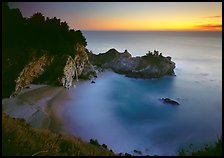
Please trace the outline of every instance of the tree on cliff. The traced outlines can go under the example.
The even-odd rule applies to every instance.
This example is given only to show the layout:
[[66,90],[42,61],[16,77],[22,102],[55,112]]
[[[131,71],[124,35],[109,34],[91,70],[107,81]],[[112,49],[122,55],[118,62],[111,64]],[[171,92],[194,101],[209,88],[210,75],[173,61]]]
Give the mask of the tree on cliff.
[[19,9],[10,9],[7,3],[3,3],[2,7],[3,29],[3,48],[14,47],[23,47],[28,48],[43,49],[48,51],[52,54],[74,54],[73,49],[74,45],[79,43],[85,46],[87,45],[86,39],[80,30],[74,31],[76,30],[69,30],[69,26],[68,26],[67,22],[61,22],[61,20],[55,17],[53,18],[45,18],[44,15],[38,12],[34,14],[29,18],[23,18],[21,13]]
[[28,18],[24,18],[21,13],[19,9],[10,9],[7,3],[3,2],[2,5],[2,47],[2,76],[4,76],[2,79],[2,85],[4,90],[2,96],[9,96],[15,88],[15,79],[23,69],[24,65],[28,64],[30,60],[34,57],[38,57],[42,56],[46,52],[51,55],[58,56],[57,59],[61,59],[63,56],[70,55],[74,57],[76,52],[73,47],[78,43],[86,47],[87,43],[85,38],[80,30],[69,29],[67,22],[61,20],[55,17],[51,18],[46,17],[41,13],[37,12]]

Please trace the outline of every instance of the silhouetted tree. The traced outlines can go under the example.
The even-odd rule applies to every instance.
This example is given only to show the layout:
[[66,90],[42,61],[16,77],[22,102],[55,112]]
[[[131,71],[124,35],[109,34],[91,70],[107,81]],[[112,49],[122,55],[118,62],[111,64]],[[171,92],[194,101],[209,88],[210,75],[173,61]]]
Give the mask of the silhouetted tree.
[[[23,65],[29,61],[29,56],[38,56],[42,55],[46,51],[50,54],[62,56],[65,55],[75,55],[74,46],[78,43],[84,46],[88,45],[87,44],[86,39],[80,30],[76,31],[72,29],[70,30],[67,22],[61,22],[61,20],[55,17],[53,18],[44,17],[42,13],[38,12],[34,14],[28,18],[23,18],[23,17],[19,9],[10,9],[7,3],[3,2],[2,5],[2,56],[3,70],[2,74],[4,78],[2,82],[6,86],[10,85],[14,88],[15,81],[15,76],[20,72]],[[36,50],[35,53],[29,50]],[[13,90],[10,89],[8,93]]]
[[159,54],[158,55],[159,51],[154,50],[154,55],[156,56],[160,55]]
[[152,52],[148,51],[148,53],[146,53],[146,57],[147,56],[149,57],[153,55]]

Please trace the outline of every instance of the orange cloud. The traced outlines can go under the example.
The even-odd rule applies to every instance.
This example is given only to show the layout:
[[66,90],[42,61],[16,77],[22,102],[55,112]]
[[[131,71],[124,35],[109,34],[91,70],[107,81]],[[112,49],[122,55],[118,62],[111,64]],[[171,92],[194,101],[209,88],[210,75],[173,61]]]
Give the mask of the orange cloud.
[[217,31],[221,31],[222,29],[222,25],[208,24],[205,24],[201,25],[196,25],[197,28],[201,30],[206,30]]
[[217,15],[216,16],[212,16],[200,17],[203,18],[221,18],[223,16]]

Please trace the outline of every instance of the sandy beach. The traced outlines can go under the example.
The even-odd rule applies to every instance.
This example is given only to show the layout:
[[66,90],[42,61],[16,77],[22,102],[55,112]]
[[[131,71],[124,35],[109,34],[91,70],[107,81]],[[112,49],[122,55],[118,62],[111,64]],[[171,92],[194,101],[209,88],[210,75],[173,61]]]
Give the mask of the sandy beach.
[[[73,80],[73,85],[68,89],[61,86],[53,86],[41,84],[41,85],[32,84],[25,86],[29,88],[24,88],[16,97],[6,98],[2,99],[2,111],[14,118],[21,118],[25,119],[28,124],[35,128],[45,128],[55,132],[64,132],[63,127],[64,121],[62,116],[63,108],[64,103],[69,100],[69,91],[84,83],[89,82],[90,85],[92,80],[96,81],[96,78],[91,80],[78,80],[80,81]],[[99,73],[98,76],[99,77],[108,71],[104,71],[104,73]]]
[[58,132],[62,130],[62,125],[61,121],[62,121],[60,116],[62,109],[63,100],[59,100],[63,97],[65,97],[67,89],[57,86],[39,85],[35,85],[31,84],[29,89],[23,89],[22,91],[19,95],[14,98],[8,98],[2,99],[2,111],[8,114],[12,117],[25,119],[27,123],[36,128],[46,128],[56,132]]

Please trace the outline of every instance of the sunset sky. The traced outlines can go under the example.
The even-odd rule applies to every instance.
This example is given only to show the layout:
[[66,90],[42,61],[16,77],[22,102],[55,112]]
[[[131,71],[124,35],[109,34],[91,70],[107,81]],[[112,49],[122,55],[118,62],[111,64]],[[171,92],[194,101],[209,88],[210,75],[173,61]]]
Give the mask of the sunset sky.
[[220,2],[147,2],[9,2],[10,8],[18,8],[21,10],[23,17],[29,17],[37,12],[41,12],[46,17],[56,17],[61,19],[61,21],[66,21],[71,28],[83,30],[222,30],[222,3]]

